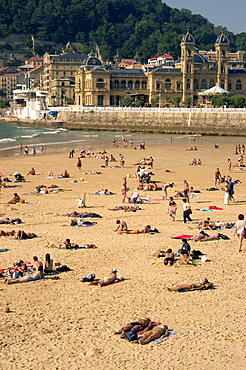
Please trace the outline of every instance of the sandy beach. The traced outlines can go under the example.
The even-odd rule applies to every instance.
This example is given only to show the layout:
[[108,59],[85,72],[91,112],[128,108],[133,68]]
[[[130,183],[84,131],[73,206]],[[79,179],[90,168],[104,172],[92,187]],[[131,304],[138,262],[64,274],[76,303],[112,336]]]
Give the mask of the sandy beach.
[[[20,230],[37,234],[38,238],[27,240],[17,240],[11,237],[0,237],[0,248],[9,250],[0,254],[0,266],[8,266],[19,260],[30,261],[35,254],[43,262],[46,253],[50,253],[55,263],[67,264],[72,270],[60,273],[57,281],[49,277],[43,281],[9,285],[0,282],[1,338],[0,369],[32,369],[36,368],[58,370],[96,369],[105,370],[137,368],[141,370],[154,369],[245,369],[245,332],[246,328],[244,309],[246,302],[244,289],[245,283],[246,240],[239,255],[238,250],[238,241],[233,229],[222,229],[222,233],[228,235],[230,240],[209,241],[204,243],[190,241],[191,249],[201,250],[211,260],[194,266],[170,266],[156,265],[156,252],[170,248],[176,251],[181,247],[181,241],[170,237],[186,234],[198,235],[198,231],[188,229],[189,224],[183,224],[182,197],[175,200],[178,206],[175,223],[168,214],[168,200],[159,200],[164,191],[139,191],[141,197],[152,196],[148,203],[140,205],[141,210],[134,212],[112,211],[107,209],[121,204],[121,189],[123,176],[127,176],[128,196],[132,193],[138,184],[135,174],[137,160],[153,155],[154,163],[152,180],[162,183],[175,182],[174,188],[168,190],[168,195],[173,196],[175,188],[182,191],[184,178],[193,188],[202,191],[191,201],[193,225],[209,216],[212,221],[236,222],[238,214],[246,212],[246,172],[233,167],[231,174],[233,180],[240,180],[242,184],[235,185],[235,202],[224,206],[224,191],[205,191],[214,186],[214,172],[218,166],[223,175],[228,175],[227,162],[229,157],[235,165],[239,156],[234,154],[234,145],[243,144],[243,138],[235,138],[233,144],[225,139],[218,150],[204,139],[195,141],[198,151],[186,151],[192,143],[174,143],[164,146],[149,146],[146,140],[146,150],[123,148],[119,137],[119,148],[106,148],[108,155],[113,154],[118,161],[120,152],[125,158],[125,168],[101,168],[105,160],[93,157],[82,159],[82,172],[76,168],[77,156],[69,159],[69,153],[17,156],[2,158],[0,171],[6,176],[18,171],[25,176],[26,181],[15,188],[2,188],[0,192],[0,218],[20,218],[24,223],[17,225],[0,225],[3,231]],[[129,342],[112,333],[129,322],[146,316],[165,325],[178,333],[159,344],[151,343],[143,346]],[[97,278],[107,276],[114,267],[125,278],[124,282],[100,288],[80,281],[87,273],[95,273]],[[91,227],[69,227],[71,218],[65,215],[75,210],[99,213],[103,218],[92,219],[98,223]],[[180,293],[166,291],[164,287],[197,282],[205,278],[214,283],[215,289]],[[130,229],[141,229],[148,224],[160,231],[156,234],[120,235],[114,231],[117,219],[124,220]],[[60,250],[44,248],[53,241],[63,241],[67,238],[80,245],[94,243],[97,249]],[[35,194],[35,187],[42,184],[49,186],[54,184],[64,191],[52,194]],[[28,203],[7,204],[16,191]],[[71,178],[45,178],[51,169],[56,177],[60,175],[67,168]],[[105,196],[93,195],[96,191],[106,188],[117,194]],[[224,209],[217,212],[200,211],[199,209],[214,205]],[[86,193],[86,208],[78,208],[76,201]],[[190,166],[193,158],[202,160],[202,166]],[[37,170],[35,176],[25,175],[33,167]],[[85,174],[93,171],[101,171],[99,175]],[[3,311],[7,304],[10,310],[9,314]],[[214,235],[217,231],[208,231],[209,235]],[[111,162],[111,167],[119,162]],[[79,183],[81,177],[86,180]]]

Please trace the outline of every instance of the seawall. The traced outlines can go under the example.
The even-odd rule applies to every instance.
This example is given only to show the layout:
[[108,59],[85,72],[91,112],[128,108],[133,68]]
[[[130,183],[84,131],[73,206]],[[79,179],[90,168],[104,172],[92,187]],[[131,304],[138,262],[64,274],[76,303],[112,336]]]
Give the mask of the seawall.
[[202,111],[194,109],[182,111],[182,109],[177,111],[140,109],[136,111],[126,110],[100,110],[91,108],[80,112],[76,111],[68,111],[66,110],[59,112],[57,120],[48,120],[34,121],[26,119],[22,120],[5,119],[5,122],[13,123],[24,126],[41,127],[60,127],[72,130],[101,130],[120,131],[143,132],[168,133],[198,133],[210,135],[225,135],[246,136],[246,110],[238,110],[231,111],[227,110],[221,111]]

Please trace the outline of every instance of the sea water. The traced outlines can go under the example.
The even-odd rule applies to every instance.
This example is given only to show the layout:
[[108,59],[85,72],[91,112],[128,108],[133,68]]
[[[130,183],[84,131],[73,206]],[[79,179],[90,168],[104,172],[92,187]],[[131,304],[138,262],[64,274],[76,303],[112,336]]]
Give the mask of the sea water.
[[78,150],[88,150],[90,147],[92,151],[103,150],[101,149],[112,147],[112,141],[116,139],[116,144],[122,147],[122,134],[127,141],[133,140],[133,146],[137,148],[141,142],[145,141],[147,146],[163,146],[170,144],[170,135],[173,140],[173,145],[185,143],[188,148],[202,142],[210,143],[213,145],[223,145],[225,142],[229,144],[235,145],[243,142],[243,138],[232,137],[204,136],[202,140],[197,139],[194,143],[194,135],[186,135],[178,134],[174,135],[168,134],[136,133],[105,131],[92,131],[68,130],[60,128],[56,129],[17,126],[10,124],[0,123],[0,157],[20,155],[19,146],[28,146],[30,154],[32,151],[32,146],[36,148],[37,154],[42,146],[45,153],[67,152],[73,149]]

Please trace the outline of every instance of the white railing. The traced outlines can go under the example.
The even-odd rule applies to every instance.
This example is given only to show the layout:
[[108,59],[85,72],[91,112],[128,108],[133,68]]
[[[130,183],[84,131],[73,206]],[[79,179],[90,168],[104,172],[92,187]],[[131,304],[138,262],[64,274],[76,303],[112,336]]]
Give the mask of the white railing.
[[197,113],[195,112],[213,113],[223,112],[230,113],[246,113],[246,108],[226,108],[222,107],[218,108],[204,108],[206,107],[201,108],[197,107],[198,108],[174,107],[165,108],[153,107],[126,107],[104,106],[71,106],[67,107],[49,107],[49,111],[59,111],[57,112],[64,111],[76,112],[103,111],[133,111],[137,112],[141,111],[152,112],[158,112],[162,113],[167,112],[190,112]]

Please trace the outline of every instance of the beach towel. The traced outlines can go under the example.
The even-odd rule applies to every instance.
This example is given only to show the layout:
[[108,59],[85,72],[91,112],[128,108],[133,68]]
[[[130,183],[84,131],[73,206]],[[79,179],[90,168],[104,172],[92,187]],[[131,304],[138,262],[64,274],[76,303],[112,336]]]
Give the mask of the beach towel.
[[170,237],[173,239],[187,239],[187,240],[193,237],[195,235],[180,235],[182,236]]
[[[213,284],[214,283],[209,283],[205,285],[208,285],[203,288],[198,290],[203,290],[216,289]],[[193,290],[187,289],[183,289],[178,291],[179,292],[191,292],[196,291],[199,289]]]
[[23,185],[5,185],[4,188],[9,188],[20,187]]
[[212,210],[222,210],[224,209],[216,206],[209,206],[209,209]]
[[[169,330],[168,332],[168,336],[165,337],[161,339],[155,339],[148,343],[154,344],[158,344],[164,341],[172,336],[177,334],[179,332]],[[138,336],[138,340],[142,337],[141,335],[139,338]]]
[[209,207],[205,207],[201,209],[200,210],[200,211],[204,211],[217,212],[220,210],[216,209],[210,209]]
[[4,252],[9,251],[9,249],[0,249],[0,252]]

